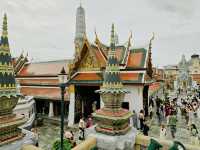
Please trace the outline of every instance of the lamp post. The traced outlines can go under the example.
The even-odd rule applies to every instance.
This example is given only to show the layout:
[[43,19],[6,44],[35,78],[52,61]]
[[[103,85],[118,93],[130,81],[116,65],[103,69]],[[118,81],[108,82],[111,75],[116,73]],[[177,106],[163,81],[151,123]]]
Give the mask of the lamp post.
[[64,126],[64,98],[65,90],[67,83],[67,75],[65,71],[64,67],[63,67],[60,73],[61,74],[58,74],[60,89],[61,87],[61,145],[60,150],[64,150],[63,147],[63,142]]

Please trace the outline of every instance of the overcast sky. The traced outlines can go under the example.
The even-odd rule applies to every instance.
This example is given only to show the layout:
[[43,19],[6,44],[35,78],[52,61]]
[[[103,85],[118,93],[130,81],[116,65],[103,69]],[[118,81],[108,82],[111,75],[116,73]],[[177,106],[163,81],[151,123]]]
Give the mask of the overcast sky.
[[[94,42],[94,29],[96,28],[100,38],[104,43],[109,43],[111,23],[115,23],[116,28],[119,38],[119,43],[125,43],[127,40],[131,30],[133,33],[133,39],[135,47],[146,45],[151,37],[151,33],[155,31],[155,39],[153,42],[153,62],[154,66],[160,66],[168,64],[176,64],[180,59],[182,54],[185,54],[187,59],[194,53],[200,54],[200,0],[82,0],[82,4],[86,12],[86,25],[87,35],[90,41]],[[35,61],[42,61],[72,58],[74,53],[74,47],[73,43],[75,31],[75,18],[76,10],[80,3],[80,0],[0,0],[0,19],[2,23],[3,13],[6,12],[8,16],[9,38],[12,55],[17,57],[24,49],[24,52],[28,52],[29,58]]]

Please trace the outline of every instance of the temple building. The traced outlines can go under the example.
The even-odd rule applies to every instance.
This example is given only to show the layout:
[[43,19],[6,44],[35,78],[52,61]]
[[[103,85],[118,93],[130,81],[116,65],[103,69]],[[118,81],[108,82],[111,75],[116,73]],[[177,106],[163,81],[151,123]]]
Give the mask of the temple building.
[[[105,70],[108,59],[108,54],[110,47],[102,42],[95,31],[95,38],[94,42],[90,42],[87,37],[87,34],[79,31],[86,31],[86,29],[78,29],[85,27],[85,21],[82,21],[85,17],[81,5],[77,10],[77,16],[79,16],[76,23],[76,33],[75,37],[81,37],[82,41],[78,42],[75,42],[75,56],[72,62],[68,65],[69,67],[68,77],[70,81],[69,92],[70,103],[69,110],[69,125],[71,125],[79,120],[82,115],[86,117],[91,114],[94,110],[98,109],[104,106],[99,94],[94,91],[101,89],[104,77],[103,74],[106,70]],[[115,36],[115,51],[120,70],[120,77],[125,88],[131,92],[125,96],[125,100],[122,103],[122,107],[130,110],[138,112],[142,109],[146,109],[147,114],[148,112],[148,90],[149,86],[152,82],[152,76],[151,51],[152,37],[149,43],[146,47],[136,48],[132,44],[132,35],[128,37],[126,44],[120,44],[116,35]]]
[[[33,96],[36,101],[36,108],[38,113],[42,113],[47,115],[50,117],[59,115],[60,99],[60,90],[58,84],[58,78],[57,76],[63,66],[67,72],[70,84],[66,93],[65,103],[66,107],[66,116],[68,113],[68,124],[73,125],[76,121],[77,123],[82,115],[86,117],[99,108],[103,107],[103,103],[100,98],[99,94],[94,92],[102,87],[103,79],[103,74],[105,71],[106,65],[108,58],[108,52],[111,47],[101,41],[95,31],[95,38],[94,42],[89,41],[86,31],[85,12],[84,8],[81,6],[77,8],[76,19],[76,29],[74,41],[75,53],[73,60],[62,60],[45,62],[31,63],[25,61],[25,56],[21,56],[15,61],[18,62],[20,67],[16,68],[16,77],[21,86],[21,92],[25,95]],[[146,46],[137,48],[132,43],[132,35],[129,36],[125,44],[119,44],[118,35],[115,34],[116,55],[120,70],[120,77],[124,87],[131,92],[125,96],[125,99],[121,106],[130,110],[138,112],[142,109],[147,110],[144,112],[148,113],[148,93],[149,85],[153,82],[152,77],[153,72],[151,58],[152,41],[154,37],[152,37]]]
[[180,62],[176,65],[169,65],[164,67],[164,78],[167,90],[168,89],[176,89],[180,88],[181,89],[185,89],[189,88],[198,84],[200,84],[200,60],[199,55],[195,54],[193,54],[190,59],[190,60],[187,61],[185,57],[185,55],[182,55]]
[[181,60],[179,64],[178,65],[179,73],[178,71],[177,82],[177,88],[186,90],[187,88],[191,87],[192,83],[191,77],[189,73],[189,67],[187,63],[184,55],[183,55]]
[[[61,69],[62,69],[63,65],[67,71],[67,65],[69,61],[70,60],[58,60],[58,61],[36,62],[31,63],[27,61],[24,64],[19,70],[20,71],[15,71],[17,80],[20,84],[20,92],[24,94],[26,96],[33,96],[36,102],[36,112],[45,115],[49,117],[59,116],[60,114],[60,102],[61,98],[60,94],[60,90],[57,76]],[[67,94],[66,92],[65,99],[65,115],[69,114],[68,113],[68,103],[69,103]],[[24,58],[26,56],[19,58],[22,60],[17,59],[19,63],[23,64]]]

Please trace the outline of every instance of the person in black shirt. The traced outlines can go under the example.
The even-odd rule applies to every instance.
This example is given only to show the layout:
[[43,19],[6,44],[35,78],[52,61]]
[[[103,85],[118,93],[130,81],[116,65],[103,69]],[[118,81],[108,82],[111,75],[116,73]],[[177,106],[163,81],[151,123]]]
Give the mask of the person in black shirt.
[[146,121],[144,121],[143,132],[144,135],[147,136],[148,136],[149,128],[149,126],[148,126]]

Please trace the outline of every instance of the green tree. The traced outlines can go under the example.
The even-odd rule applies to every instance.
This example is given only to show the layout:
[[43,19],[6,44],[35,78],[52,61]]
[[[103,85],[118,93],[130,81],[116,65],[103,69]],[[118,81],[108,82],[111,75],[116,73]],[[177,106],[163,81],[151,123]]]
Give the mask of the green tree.
[[[70,142],[66,139],[65,138],[63,144],[64,150],[71,150],[72,148],[72,146]],[[57,140],[53,143],[52,150],[60,150],[60,146],[61,144],[60,140]]]

